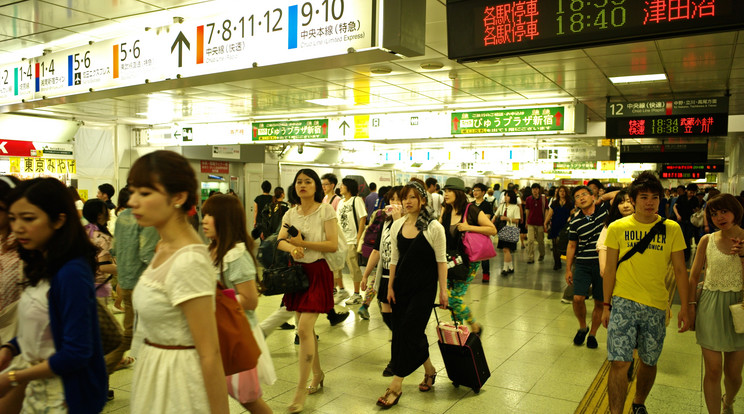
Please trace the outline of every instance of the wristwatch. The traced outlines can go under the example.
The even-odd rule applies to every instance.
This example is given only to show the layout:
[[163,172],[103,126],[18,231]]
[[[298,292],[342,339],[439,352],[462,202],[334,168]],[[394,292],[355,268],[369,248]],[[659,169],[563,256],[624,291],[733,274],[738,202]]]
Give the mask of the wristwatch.
[[16,377],[16,371],[14,370],[8,372],[9,385],[13,387],[17,387],[19,384]]

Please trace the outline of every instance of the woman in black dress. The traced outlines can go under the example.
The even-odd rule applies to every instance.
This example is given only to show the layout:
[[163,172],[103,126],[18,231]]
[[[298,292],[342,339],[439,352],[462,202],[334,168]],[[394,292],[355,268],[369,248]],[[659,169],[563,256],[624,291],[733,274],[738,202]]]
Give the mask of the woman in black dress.
[[426,372],[423,382],[419,386],[419,391],[430,391],[436,376],[436,370],[430,360],[428,350],[429,344],[424,332],[430,316],[433,303],[436,297],[444,310],[448,301],[446,282],[447,278],[446,249],[446,242],[444,229],[440,223],[432,219],[427,209],[427,193],[422,181],[414,179],[403,188],[400,195],[406,215],[393,223],[391,230],[392,252],[387,298],[392,307],[393,337],[391,345],[393,380],[383,396],[378,399],[377,405],[387,408],[397,403],[402,393],[402,380],[423,364]]

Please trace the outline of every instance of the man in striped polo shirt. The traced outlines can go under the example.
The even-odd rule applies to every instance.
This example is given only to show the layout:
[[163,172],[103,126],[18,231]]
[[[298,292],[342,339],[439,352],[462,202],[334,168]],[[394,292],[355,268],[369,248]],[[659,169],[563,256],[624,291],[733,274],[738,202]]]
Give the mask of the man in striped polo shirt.
[[[599,265],[598,253],[596,249],[596,243],[608,213],[606,203],[602,203],[602,198],[608,199],[614,197],[614,193],[606,194],[596,202],[590,189],[585,186],[575,187],[572,193],[575,201],[575,206],[581,210],[569,223],[569,240],[566,256],[566,282],[574,286],[573,307],[574,312],[579,322],[579,328],[573,340],[575,345],[581,346],[586,338],[587,347],[592,349],[597,348],[598,344],[595,335],[601,324],[601,318],[603,310],[603,288]],[[587,311],[585,301],[589,294],[590,286],[595,304],[592,314],[591,330],[586,323],[586,315]]]

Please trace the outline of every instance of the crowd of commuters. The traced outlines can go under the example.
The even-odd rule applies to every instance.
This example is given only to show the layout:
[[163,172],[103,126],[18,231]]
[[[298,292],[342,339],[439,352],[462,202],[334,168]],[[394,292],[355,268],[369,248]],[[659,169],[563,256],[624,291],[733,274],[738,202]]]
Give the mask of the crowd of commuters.
[[[518,245],[527,249],[522,267],[545,259],[545,236],[551,241],[554,271],[561,270],[565,254],[566,297],[579,323],[573,344],[597,349],[596,333],[602,325],[607,329],[610,411],[619,414],[625,403],[635,348],[640,359],[632,408],[636,414],[645,413],[645,401],[652,388],[669,318],[670,284],[675,284],[683,303],[677,316],[680,333],[694,326],[705,364],[703,389],[709,413],[729,413],[743,380],[744,338],[734,332],[729,306],[743,301],[742,199],[712,190],[700,194],[694,184],[675,189],[677,197],[668,197],[656,176],[644,171],[626,188],[606,188],[597,180],[573,188],[509,185],[504,189],[479,183],[468,189],[462,179],[450,176],[441,187],[436,179],[412,179],[403,185],[379,188],[372,182],[365,198],[356,179],[300,169],[286,191],[265,181],[253,203],[255,227],[250,235],[243,204],[235,195],[215,194],[198,206],[196,175],[185,158],[170,151],[155,151],[136,160],[114,206],[115,189],[109,184],[100,185],[97,197],[83,202],[75,190],[50,177],[23,181],[0,175],[0,409],[1,413],[40,412],[100,412],[113,395],[107,384],[110,373],[132,366],[131,412],[228,413],[228,397],[254,413],[270,413],[261,388],[278,380],[265,338],[274,328],[297,329],[298,377],[288,412],[303,412],[308,397],[324,389],[326,376],[321,363],[314,326],[320,314],[327,314],[332,326],[344,321],[350,312],[336,312],[334,305],[357,306],[360,318],[369,320],[372,301],[379,301],[381,318],[392,334],[389,357],[380,361],[381,374],[392,379],[376,405],[389,409],[402,399],[404,379],[423,366],[424,376],[417,390],[432,391],[438,371],[429,355],[429,341],[425,332],[434,305],[451,310],[454,321],[467,324],[472,335],[482,335],[484,328],[467,304],[466,293],[481,269],[481,283],[489,283],[492,260],[470,260],[462,243],[467,232],[499,238],[495,248],[503,253],[501,277],[513,275]],[[255,368],[225,376],[214,310],[216,282],[231,290],[247,319],[260,354]],[[273,246],[272,256],[284,254],[300,265],[308,279],[308,289],[283,295],[281,308],[260,324],[256,316],[262,286],[258,259]],[[449,261],[459,256],[468,268],[464,279],[448,278]],[[687,269],[694,241],[697,246],[689,279]],[[113,347],[107,344],[110,329],[120,334]],[[351,274],[351,294],[344,285],[344,268]],[[586,299],[594,299],[588,323]],[[124,312],[121,327],[112,312]],[[200,214],[200,228],[191,225]]]

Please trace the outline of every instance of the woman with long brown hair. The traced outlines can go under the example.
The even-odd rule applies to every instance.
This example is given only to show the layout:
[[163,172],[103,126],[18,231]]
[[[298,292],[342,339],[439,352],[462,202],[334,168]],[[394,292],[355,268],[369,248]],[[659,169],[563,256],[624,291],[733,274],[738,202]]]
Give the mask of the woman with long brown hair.
[[390,237],[392,248],[387,295],[387,299],[392,308],[393,337],[391,346],[393,379],[383,396],[378,399],[377,405],[386,408],[397,404],[402,394],[402,380],[411,374],[423,364],[425,371],[424,379],[419,385],[419,391],[429,391],[434,383],[437,373],[429,357],[429,344],[425,333],[425,329],[430,317],[434,300],[438,298],[440,307],[446,308],[447,299],[446,280],[447,276],[446,245],[444,230],[439,222],[431,218],[431,214],[427,207],[428,194],[421,180],[413,179],[401,190],[400,195],[405,215],[394,222],[390,230]]
[[228,392],[252,413],[270,413],[271,409],[261,397],[262,393],[259,382],[262,372],[267,385],[272,385],[276,378],[270,354],[254,311],[258,304],[258,297],[256,260],[252,255],[254,240],[248,235],[244,209],[238,198],[225,194],[211,196],[204,204],[202,208],[203,217],[202,222],[205,237],[211,240],[209,249],[213,263],[217,267],[218,278],[226,289],[234,289],[236,299],[243,309],[251,325],[255,339],[262,351],[256,368],[228,377]]
[[544,226],[547,233],[549,228],[548,238],[552,241],[552,250],[554,261],[554,265],[553,269],[557,270],[561,269],[561,252],[559,247],[558,238],[560,232],[568,223],[570,215],[573,210],[573,202],[568,198],[569,191],[566,186],[561,185],[557,190],[548,210],[545,220]]
[[473,205],[468,203],[465,191],[464,183],[460,178],[450,177],[446,182],[444,188],[444,202],[443,213],[440,219],[446,229],[447,249],[448,253],[455,251],[470,265],[467,280],[460,280],[448,279],[447,284],[449,292],[449,305],[457,322],[467,322],[470,326],[472,332],[479,336],[483,327],[476,322],[468,306],[464,304],[463,299],[471,282],[476,275],[480,262],[471,262],[464,251],[462,237],[465,232],[473,232],[483,234],[487,236],[495,236],[497,232],[495,226],[486,215]]

